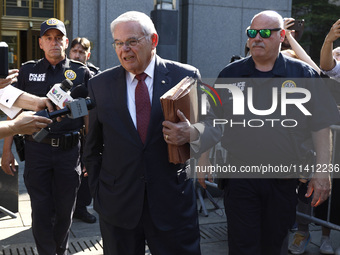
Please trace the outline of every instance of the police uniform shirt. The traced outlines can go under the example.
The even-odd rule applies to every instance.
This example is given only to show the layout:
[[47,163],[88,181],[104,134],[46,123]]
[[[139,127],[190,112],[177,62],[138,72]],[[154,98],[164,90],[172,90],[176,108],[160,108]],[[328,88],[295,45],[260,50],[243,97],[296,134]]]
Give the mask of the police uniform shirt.
[[97,67],[91,63],[90,62],[86,62],[86,64],[90,71],[92,76],[94,76],[100,73],[99,67]]
[[[219,79],[224,78],[237,78],[234,83],[228,79],[223,83],[230,83],[240,88],[244,95],[244,115],[233,115],[233,97],[230,91],[226,90],[218,90],[223,102],[223,107],[214,110],[219,114],[224,114],[219,116],[224,118],[229,121],[224,127],[224,134],[222,140],[222,145],[231,155],[240,160],[252,164],[271,164],[275,165],[286,164],[297,162],[296,148],[294,146],[287,127],[297,125],[293,128],[296,141],[300,144],[311,136],[311,131],[317,131],[337,123],[340,121],[339,113],[333,99],[317,73],[310,67],[301,61],[287,58],[280,53],[272,70],[268,72],[261,72],[256,69],[253,59],[249,57],[233,63],[229,65],[220,72]],[[310,116],[306,115],[294,105],[287,105],[287,111],[286,116],[282,115],[280,98],[281,94],[281,88],[288,86],[302,87],[311,92],[311,99],[303,105],[312,115]],[[253,93],[252,98],[254,108],[260,110],[266,110],[271,108],[273,101],[273,87],[276,87],[278,92],[277,98],[278,98],[277,108],[272,114],[260,116],[250,111],[248,105],[248,87],[252,87]],[[302,93],[287,93],[287,98],[303,98]],[[231,122],[236,123],[231,126]],[[269,121],[273,119],[278,121]]]
[[[36,61],[31,61],[24,63],[19,72],[17,87],[22,90],[41,97],[45,97],[54,84],[59,83],[68,78],[73,84],[71,90],[80,84],[87,86],[87,82],[90,77],[90,73],[87,67],[82,63],[65,58],[54,67],[44,58]],[[58,134],[70,131],[79,130],[83,125],[83,118],[71,119],[66,117],[60,122],[53,123],[51,127],[51,134],[55,133]]]

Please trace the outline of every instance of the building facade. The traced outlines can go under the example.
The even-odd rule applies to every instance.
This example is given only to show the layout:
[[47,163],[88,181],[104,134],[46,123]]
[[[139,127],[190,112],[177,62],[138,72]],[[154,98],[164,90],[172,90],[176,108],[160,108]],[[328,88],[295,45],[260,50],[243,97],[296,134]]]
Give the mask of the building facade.
[[65,22],[69,40],[77,36],[86,37],[92,42],[92,53],[90,61],[101,68],[102,70],[119,64],[112,46],[113,41],[110,30],[110,23],[122,13],[131,10],[141,11],[152,17],[159,33],[160,43],[157,52],[160,56],[196,66],[201,72],[203,78],[215,78],[219,72],[230,60],[233,55],[244,55],[245,44],[247,39],[245,32],[253,15],[263,10],[275,10],[285,17],[290,17],[292,0],[279,1],[271,0],[241,0],[237,1],[231,0],[143,0],[135,1],[127,0],[123,1],[113,0],[1,0],[1,18],[0,22],[1,34],[0,41],[6,41],[9,45],[11,68],[20,67],[21,63],[31,59],[36,59],[42,56],[38,43],[40,25],[43,20],[52,17],[59,18]]

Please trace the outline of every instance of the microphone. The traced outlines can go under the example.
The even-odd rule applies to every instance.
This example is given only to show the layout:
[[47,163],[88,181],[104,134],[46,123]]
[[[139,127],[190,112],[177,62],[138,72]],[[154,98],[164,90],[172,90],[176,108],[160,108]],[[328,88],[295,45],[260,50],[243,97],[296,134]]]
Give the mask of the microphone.
[[[87,115],[89,110],[93,109],[95,107],[95,103],[89,98],[85,98],[88,94],[87,88],[82,85],[79,85],[75,87],[71,93],[72,98],[78,98],[71,101],[65,102],[65,107],[59,110],[54,111],[50,113],[47,108],[34,114],[40,116],[52,119],[66,115],[70,118],[75,119]],[[49,132],[49,127],[42,129],[38,132],[33,135],[34,141],[40,142],[47,136]]]
[[88,90],[84,85],[80,84],[78,85],[71,91],[70,96],[75,99],[78,98],[87,98],[88,94]]
[[[62,108],[62,109],[51,112],[50,112],[46,109],[35,113],[35,115],[41,116],[52,119],[66,115],[70,118],[75,119],[87,115],[89,110],[93,109],[95,107],[95,103],[89,98],[78,98],[80,99],[75,99],[72,101],[66,103],[66,107]],[[32,135],[35,141],[40,142],[49,134],[49,127],[47,127],[42,129],[38,132]]]
[[50,112],[46,109],[40,111],[35,114],[41,116],[52,119],[65,115],[68,115],[69,118],[75,119],[84,116],[88,114],[88,110],[91,110],[95,105],[93,101],[89,98],[86,98],[88,94],[88,89],[84,86],[80,84],[75,87],[70,94],[71,97],[77,99],[72,99],[71,101],[65,102],[65,107],[59,110],[54,111]]
[[41,116],[52,119],[63,116],[63,115],[67,115],[69,118],[74,119],[87,115],[89,110],[93,109],[95,105],[93,101],[89,98],[78,98],[80,99],[75,99],[69,102],[66,102],[66,107],[62,108],[62,109],[51,112],[50,113],[47,109],[39,111],[40,112],[35,113],[35,115]]
[[65,107],[66,102],[70,101],[73,99],[70,94],[69,91],[72,87],[73,85],[72,81],[66,79],[60,83],[55,84],[47,94],[47,97],[56,105],[61,108]]

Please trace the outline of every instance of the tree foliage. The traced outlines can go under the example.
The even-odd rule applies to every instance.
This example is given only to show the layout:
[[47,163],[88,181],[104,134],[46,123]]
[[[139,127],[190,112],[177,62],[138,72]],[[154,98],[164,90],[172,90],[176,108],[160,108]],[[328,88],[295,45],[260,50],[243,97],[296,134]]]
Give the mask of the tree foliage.
[[[309,54],[313,60],[317,63],[319,63],[320,55],[320,51],[325,37],[329,31],[334,22],[339,19],[340,5],[335,5],[336,2],[340,3],[339,1],[329,0],[292,0],[292,17],[296,19],[304,19],[305,21],[304,31],[301,39],[299,42]],[[334,46],[340,46],[340,39],[334,43]]]

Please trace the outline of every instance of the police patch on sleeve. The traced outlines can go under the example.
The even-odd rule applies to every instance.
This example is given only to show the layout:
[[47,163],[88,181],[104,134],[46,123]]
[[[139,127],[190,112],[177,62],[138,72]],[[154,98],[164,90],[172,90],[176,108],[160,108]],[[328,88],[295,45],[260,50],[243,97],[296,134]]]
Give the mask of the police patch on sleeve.
[[66,70],[65,73],[64,72],[66,78],[70,80],[72,80],[76,79],[77,75],[76,74],[73,70]]
[[295,82],[291,80],[286,80],[288,81],[284,81],[282,85],[282,88],[296,88],[297,87]]

